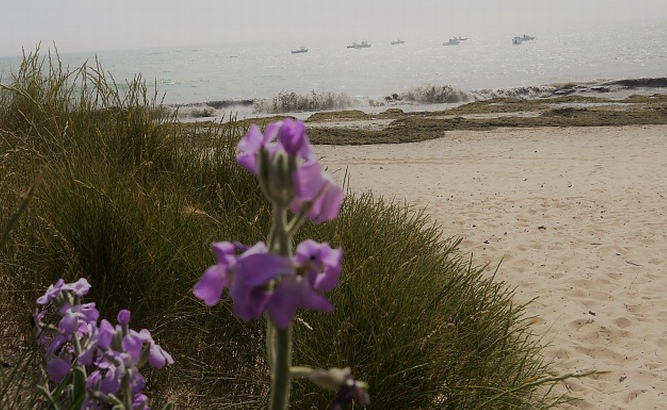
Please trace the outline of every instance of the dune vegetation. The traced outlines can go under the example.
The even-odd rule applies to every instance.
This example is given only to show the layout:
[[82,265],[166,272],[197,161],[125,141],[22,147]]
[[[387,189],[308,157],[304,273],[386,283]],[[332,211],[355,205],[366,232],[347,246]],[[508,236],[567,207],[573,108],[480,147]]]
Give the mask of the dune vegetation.
[[[165,113],[158,95],[149,95],[141,77],[119,85],[96,63],[65,71],[54,57],[27,54],[19,71],[0,87],[0,222],[0,315],[2,322],[0,384],[0,409],[39,408],[36,385],[46,381],[40,369],[42,362],[28,318],[46,287],[61,277],[70,282],[84,276],[93,286],[88,298],[96,303],[103,317],[111,318],[120,309],[131,308],[133,327],[150,329],[155,339],[176,359],[174,366],[148,373],[147,393],[156,409],[170,399],[179,409],[266,408],[269,382],[265,357],[264,326],[259,322],[243,323],[232,314],[229,300],[209,309],[192,296],[192,286],[214,259],[210,243],[221,240],[237,240],[247,244],[262,240],[270,225],[269,208],[251,175],[235,163],[235,145],[247,130],[247,122],[182,125]],[[556,375],[541,355],[543,343],[531,330],[523,305],[513,302],[513,289],[495,279],[491,271],[458,252],[456,232],[444,232],[417,208],[368,194],[346,196],[339,218],[319,226],[305,225],[296,239],[310,238],[343,247],[343,278],[330,298],[337,310],[328,314],[304,312],[295,326],[295,362],[320,367],[351,366],[358,378],[370,383],[371,409],[548,409],[570,400],[563,380],[581,375]],[[293,409],[325,408],[331,394],[296,381],[292,396]]]

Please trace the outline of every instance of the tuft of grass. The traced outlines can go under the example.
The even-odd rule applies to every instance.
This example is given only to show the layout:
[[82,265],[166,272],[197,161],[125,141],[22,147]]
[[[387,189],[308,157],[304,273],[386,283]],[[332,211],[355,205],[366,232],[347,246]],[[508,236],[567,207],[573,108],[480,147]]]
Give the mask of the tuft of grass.
[[[19,208],[27,188],[42,174],[19,218],[14,218],[0,254],[0,288],[11,323],[22,323],[33,301],[60,276],[70,281],[85,276],[92,284],[91,296],[105,318],[111,319],[121,307],[133,311],[133,327],[146,327],[177,362],[171,369],[147,374],[154,408],[172,399],[179,408],[254,408],[266,405],[269,377],[264,352],[264,326],[260,321],[244,324],[232,315],[229,299],[210,309],[192,298],[191,287],[214,260],[209,243],[219,240],[235,240],[251,244],[264,239],[270,225],[269,208],[252,176],[235,163],[235,146],[249,124],[240,122],[186,125],[173,122],[156,99],[148,96],[140,76],[120,87],[97,66],[66,71],[51,58],[41,60],[36,53],[26,56],[20,72],[0,89],[0,165],[4,172],[0,180],[0,209],[5,216]],[[296,325],[296,363],[324,367],[350,365],[358,378],[370,382],[373,401],[369,408],[549,408],[569,399],[549,390],[563,380],[550,374],[549,365],[541,360],[541,345],[531,336],[522,305],[512,303],[513,292],[457,253],[457,239],[446,239],[423,212],[367,194],[347,197],[339,219],[320,226],[306,224],[299,239],[309,237],[343,247],[345,273],[339,287],[330,295],[336,310],[333,314],[303,313]],[[294,408],[323,408],[332,395],[300,381],[294,386]],[[435,119],[424,122],[405,117],[390,125],[401,133],[441,134],[442,129]],[[0,379],[0,392],[30,389],[16,374]],[[24,346],[31,344],[30,330],[15,326]],[[30,408],[30,400],[14,408]],[[34,368],[29,359],[24,366]]]

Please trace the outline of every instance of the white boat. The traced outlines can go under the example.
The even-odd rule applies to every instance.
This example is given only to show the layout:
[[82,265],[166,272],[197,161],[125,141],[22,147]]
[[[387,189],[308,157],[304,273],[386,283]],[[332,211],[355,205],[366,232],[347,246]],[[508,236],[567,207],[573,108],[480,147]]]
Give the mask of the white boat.
[[461,40],[460,40],[455,37],[452,38],[448,40],[449,41],[443,43],[443,46],[448,46],[459,45]]
[[347,46],[347,48],[357,49],[366,48],[370,48],[371,46],[371,45],[367,40],[366,42],[365,40],[360,43],[354,42],[350,45]]
[[396,40],[391,42],[391,45],[395,45],[404,44],[405,42],[406,41],[402,40],[400,38]]
[[300,48],[295,50],[292,50],[291,52],[292,54],[305,53],[309,51],[310,50],[304,47],[306,46],[300,46]]
[[459,41],[464,41],[468,40],[468,38],[460,37],[453,37],[453,39],[455,39]]

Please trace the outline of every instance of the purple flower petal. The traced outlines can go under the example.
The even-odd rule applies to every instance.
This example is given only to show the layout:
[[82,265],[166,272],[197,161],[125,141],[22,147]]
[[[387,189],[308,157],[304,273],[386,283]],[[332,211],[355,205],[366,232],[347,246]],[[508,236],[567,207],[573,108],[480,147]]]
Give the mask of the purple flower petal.
[[333,182],[326,174],[322,172],[322,165],[318,162],[309,162],[298,167],[293,174],[293,180],[295,188],[295,197],[291,205],[291,210],[296,213],[302,212],[304,206],[307,202],[311,208],[307,210],[307,217],[317,223],[321,223],[336,218],[343,201],[343,193],[342,188]]
[[50,380],[56,383],[61,382],[67,375],[70,371],[71,367],[71,363],[57,356],[53,356],[47,360],[47,374]]
[[259,163],[258,159],[260,150],[264,149],[268,151],[272,156],[279,148],[277,143],[273,142],[277,135],[282,122],[270,123],[266,128],[262,135],[260,128],[255,125],[251,125],[248,132],[241,140],[237,146],[237,162],[253,174],[257,174],[259,170]]
[[131,388],[131,390],[133,394],[137,394],[139,393],[144,389],[145,385],[145,379],[142,374],[137,371],[133,371],[132,374],[130,382]]
[[269,291],[261,287],[253,286],[249,286],[242,281],[235,281],[230,291],[230,295],[234,301],[233,311],[236,316],[246,322],[260,317],[263,313],[267,302],[271,294]]
[[300,120],[294,120],[290,118],[286,118],[283,122],[279,132],[279,141],[287,153],[291,155],[297,156],[306,161],[311,161],[315,159],[306,134],[306,128],[304,122]]
[[275,324],[280,328],[287,328],[292,321],[297,308],[304,308],[319,311],[332,311],[333,307],[326,298],[316,293],[310,285],[308,280],[298,275],[292,275],[283,278],[271,297],[267,304],[267,309]]
[[102,393],[107,394],[115,394],[119,391],[121,383],[122,377],[124,375],[124,371],[111,364],[106,370],[105,374],[102,378],[100,384],[99,389]]
[[227,269],[218,265],[214,265],[207,269],[195,286],[193,292],[195,296],[201,300],[208,306],[215,306],[220,300],[225,287],[227,286]]
[[149,364],[154,368],[163,368],[167,364],[173,364],[174,361],[171,355],[160,347],[159,345],[152,343],[150,347],[149,354]]
[[196,297],[204,301],[205,305],[212,306],[220,302],[224,289],[229,285],[228,274],[229,270],[236,264],[236,256],[233,254],[238,250],[243,248],[243,245],[232,244],[231,242],[217,242],[212,245],[214,252],[218,258],[218,263],[208,268],[197,283],[194,288],[193,292]]
[[82,297],[88,293],[91,287],[90,283],[84,278],[80,278],[78,281],[73,283],[69,284],[69,289],[73,291],[74,294],[80,297]]
[[110,348],[112,341],[114,335],[116,330],[114,326],[109,322],[105,319],[103,319],[98,327],[95,339],[97,347],[98,345],[100,349],[106,350]]
[[318,199],[315,203],[309,217],[317,224],[319,224],[336,218],[338,214],[343,201],[344,195],[341,187],[329,180],[323,191]]
[[295,257],[296,262],[302,266],[306,271],[311,284],[315,290],[324,291],[330,291],[337,285],[342,268],[342,251],[340,248],[332,249],[328,243],[318,243],[312,240],[305,240],[297,246]]
[[123,338],[121,343],[123,350],[129,354],[131,358],[133,363],[137,363],[139,361],[141,353],[143,346],[143,342],[138,332],[130,330],[128,334]]
[[142,394],[138,394],[133,397],[132,402],[132,410],[151,410],[148,406],[148,399],[146,395]]
[[258,126],[254,124],[250,126],[250,127],[246,135],[242,138],[237,147],[238,154],[237,157],[237,162],[253,174],[257,174],[258,170],[258,154],[260,150],[266,142],[264,136]]
[[38,298],[36,302],[41,305],[45,305],[49,303],[53,299],[57,296],[57,294],[61,291],[64,284],[65,284],[64,279],[60,278],[55,284],[50,285],[44,295]]
[[235,273],[235,282],[243,281],[245,285],[253,287],[263,286],[267,285],[270,281],[284,274],[295,271],[292,261],[287,257],[266,253],[260,253],[240,257],[234,271]]
[[58,326],[59,330],[63,335],[67,336],[71,336],[78,327],[78,320],[76,315],[69,308],[60,321]]

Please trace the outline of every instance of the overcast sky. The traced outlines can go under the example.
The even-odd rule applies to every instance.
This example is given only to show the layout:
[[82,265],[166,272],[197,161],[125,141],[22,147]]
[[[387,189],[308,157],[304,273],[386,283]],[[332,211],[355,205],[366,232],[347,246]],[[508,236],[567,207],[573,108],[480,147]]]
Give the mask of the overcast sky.
[[55,43],[61,53],[80,51],[214,44],[227,42],[284,40],[302,44],[325,39],[339,39],[346,43],[360,38],[403,37],[431,35],[445,38],[495,30],[516,33],[563,27],[568,29],[579,24],[616,23],[621,30],[623,21],[667,21],[667,0],[112,0],[0,0],[0,55],[18,55],[23,48],[31,52],[40,41],[44,50]]

